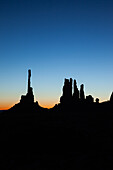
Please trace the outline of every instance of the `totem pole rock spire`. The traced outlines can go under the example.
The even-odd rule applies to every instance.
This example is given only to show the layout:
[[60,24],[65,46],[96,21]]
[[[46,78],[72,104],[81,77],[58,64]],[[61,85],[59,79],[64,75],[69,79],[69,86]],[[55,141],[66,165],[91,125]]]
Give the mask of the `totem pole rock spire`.
[[31,86],[31,80],[30,82],[31,76],[31,71],[29,68],[28,73],[28,86],[27,93],[24,97],[24,95],[21,96],[21,98],[20,102],[26,104],[24,103],[29,104],[33,104],[34,103],[34,99],[33,90]]
[[31,70],[29,68],[28,73],[28,93],[30,93],[31,83],[30,79],[31,77]]

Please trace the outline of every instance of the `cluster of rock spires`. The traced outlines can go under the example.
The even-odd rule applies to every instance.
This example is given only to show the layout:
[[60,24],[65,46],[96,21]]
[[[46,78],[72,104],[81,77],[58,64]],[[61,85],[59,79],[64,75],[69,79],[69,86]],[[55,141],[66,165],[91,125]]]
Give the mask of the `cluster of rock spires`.
[[[90,95],[89,95],[85,97],[84,89],[84,85],[82,83],[80,87],[80,92],[78,89],[76,80],[74,80],[74,84],[73,86],[73,82],[72,78],[68,79],[65,79],[63,89],[63,94],[60,99],[60,103],[64,104],[79,103],[77,102],[81,103],[80,102],[92,103],[94,102],[94,98]],[[99,99],[97,97],[96,102],[99,103]]]
[[[88,104],[95,103],[94,100],[94,99],[91,95],[85,96],[84,89],[84,85],[82,84],[81,83],[80,90],[78,90],[77,83],[75,79],[73,82],[72,78],[68,79],[65,79],[63,89],[63,93],[61,97],[60,98],[60,105],[67,106],[75,106],[73,105],[80,103],[78,104],[84,103]],[[15,105],[17,106],[19,104],[21,106],[30,106],[34,105],[40,107],[37,101],[35,103],[34,101],[33,88],[31,86],[31,70],[28,70],[28,86],[27,93],[26,95],[22,95],[21,98],[20,103],[19,103]],[[113,102],[113,91],[110,98],[111,99],[107,102]],[[97,98],[95,99],[96,103],[99,103],[99,99]]]

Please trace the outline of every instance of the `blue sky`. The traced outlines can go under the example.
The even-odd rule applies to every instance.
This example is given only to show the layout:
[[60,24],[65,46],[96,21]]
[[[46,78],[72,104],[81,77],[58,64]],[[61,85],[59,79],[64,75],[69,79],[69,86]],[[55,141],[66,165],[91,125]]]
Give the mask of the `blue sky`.
[[27,81],[27,71],[30,67],[32,71],[32,85],[34,90],[35,100],[38,100],[41,106],[48,107],[54,106],[54,104],[59,102],[59,99],[62,93],[62,89],[64,78],[71,78],[76,79],[78,83],[78,88],[82,82],[85,86],[85,95],[92,94],[94,98],[99,97],[100,101],[108,100],[110,95],[113,90],[113,16],[113,0],[44,0],[0,0],[0,80],[0,109],[10,107],[19,101],[21,95],[26,93]]

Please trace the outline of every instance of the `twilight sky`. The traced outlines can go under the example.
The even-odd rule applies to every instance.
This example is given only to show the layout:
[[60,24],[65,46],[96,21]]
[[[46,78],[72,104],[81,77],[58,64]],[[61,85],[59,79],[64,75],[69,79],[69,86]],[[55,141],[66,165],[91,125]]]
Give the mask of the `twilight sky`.
[[26,94],[27,82],[27,70],[32,69],[32,85],[35,97],[35,100],[38,100],[39,104],[44,107],[50,107],[59,102],[59,99],[62,93],[62,87],[64,82],[64,78],[71,78],[76,79],[79,87],[82,82],[85,86],[85,94],[87,95],[91,94],[94,98],[98,97],[102,101],[108,100],[113,89],[113,0],[0,0],[0,109],[6,109],[12,106],[16,103],[18,103],[22,94]]

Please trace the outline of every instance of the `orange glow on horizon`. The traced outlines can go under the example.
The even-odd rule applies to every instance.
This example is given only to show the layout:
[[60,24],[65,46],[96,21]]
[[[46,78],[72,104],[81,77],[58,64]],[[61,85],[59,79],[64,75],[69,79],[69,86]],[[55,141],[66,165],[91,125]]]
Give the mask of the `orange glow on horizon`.
[[[49,109],[55,106],[54,105],[44,105],[44,106],[40,105],[41,107],[43,107],[43,108],[47,108]],[[8,107],[7,106],[6,107],[2,107],[0,106],[0,110],[7,110],[10,109],[12,106],[8,106]],[[13,105],[14,106],[14,105]]]
[[[59,102],[54,103],[49,101],[50,102],[41,102],[41,104],[39,103],[40,106],[44,108],[48,108],[49,109],[54,107],[56,103],[57,105],[58,103]],[[7,110],[14,106],[16,103],[12,104],[11,103],[5,104],[7,103],[2,103],[0,106],[0,110]],[[101,100],[101,98],[99,103],[101,103],[109,100]],[[18,102],[17,101],[17,103],[18,103]]]
[[12,104],[13,103],[1,103],[0,106],[0,110],[7,110],[14,106],[16,103]]
[[[7,104],[5,103],[0,105],[0,110],[7,110],[14,106],[16,103],[12,104]],[[44,108],[48,108],[49,109],[55,106],[55,104],[50,104],[53,102],[49,103],[45,104],[46,103],[41,104],[39,103],[40,106]]]
[[8,108],[6,107],[7,108],[2,107],[4,108],[0,107],[0,110],[7,110],[11,108],[9,106]]
[[47,101],[49,102],[39,102],[39,106],[43,107],[44,108],[48,108],[49,109],[54,107],[56,103],[57,104],[59,102],[53,102]]
[[0,110],[7,110],[11,108],[11,106],[0,106]]
[[43,105],[39,105],[44,108],[48,108],[49,109],[54,107],[54,105],[45,105],[41,106]]

